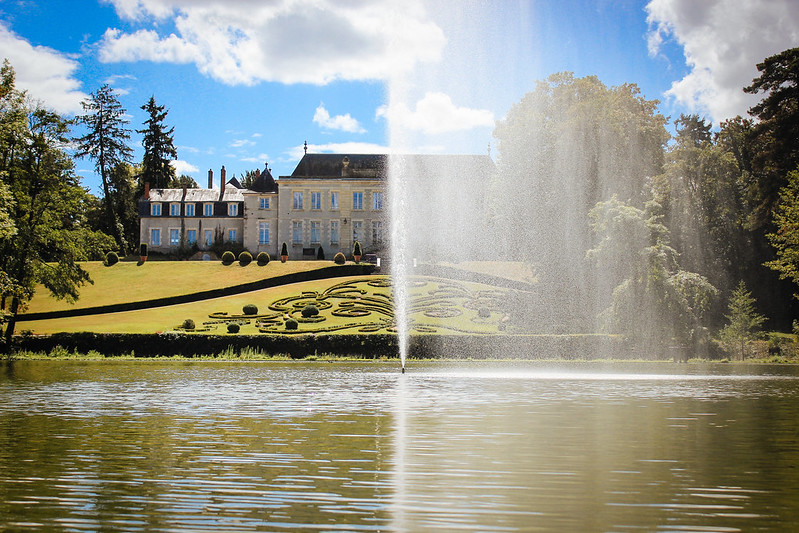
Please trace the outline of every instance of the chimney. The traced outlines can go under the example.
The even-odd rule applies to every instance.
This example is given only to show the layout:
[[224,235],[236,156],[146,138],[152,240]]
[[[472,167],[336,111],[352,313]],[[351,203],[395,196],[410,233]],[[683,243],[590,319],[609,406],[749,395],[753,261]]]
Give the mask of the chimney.
[[149,200],[150,196],[150,184],[149,182],[145,182],[144,187],[144,200]]
[[221,201],[223,198],[225,189],[226,181],[226,172],[224,164],[221,169],[221,183],[219,200]]
[[213,189],[213,170],[211,169],[209,169],[208,174],[208,189]]

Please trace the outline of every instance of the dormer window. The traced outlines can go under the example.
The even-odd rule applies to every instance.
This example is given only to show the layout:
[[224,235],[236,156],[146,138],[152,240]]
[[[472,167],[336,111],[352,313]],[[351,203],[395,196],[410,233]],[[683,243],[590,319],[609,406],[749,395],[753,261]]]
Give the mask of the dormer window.
[[228,203],[228,216],[233,217],[237,216],[238,214],[238,203]]
[[151,206],[151,216],[161,216],[161,204],[159,203],[152,203]]
[[203,213],[205,217],[212,217],[214,214],[214,207],[213,203],[205,203],[203,207]]
[[181,212],[180,205],[179,203],[171,203],[170,206],[170,216],[173,217],[179,217]]
[[191,217],[195,216],[195,205],[192,203],[190,203],[185,205],[185,213],[187,217]]

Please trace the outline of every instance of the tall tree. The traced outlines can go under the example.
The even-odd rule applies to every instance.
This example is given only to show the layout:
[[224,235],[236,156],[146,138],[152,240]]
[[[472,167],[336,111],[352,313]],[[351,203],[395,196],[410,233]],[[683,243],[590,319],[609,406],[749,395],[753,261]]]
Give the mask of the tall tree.
[[730,297],[728,308],[729,312],[726,316],[728,323],[720,332],[720,339],[730,353],[738,353],[742,362],[745,358],[746,347],[755,337],[762,324],[766,321],[766,317],[758,313],[754,306],[756,300],[747,289],[745,283],[741,281]]
[[74,140],[78,143],[76,153],[77,157],[89,157],[94,160],[96,172],[101,175],[106,210],[107,224],[116,239],[118,247],[123,254],[127,253],[128,244],[125,239],[118,208],[114,196],[115,191],[112,176],[113,169],[120,164],[131,160],[132,150],[126,143],[130,138],[130,131],[125,127],[129,122],[125,117],[125,111],[111,87],[105,84],[81,103],[85,114],[76,117],[77,122],[86,126],[88,133]]
[[144,183],[149,183],[154,188],[167,188],[175,178],[176,171],[170,162],[177,158],[177,152],[173,142],[174,127],[169,128],[163,123],[168,113],[164,105],[158,106],[153,95],[148,102],[140,108],[148,113],[148,118],[144,123],[146,127],[136,132],[143,134],[142,142],[144,149],[144,155],[142,165],[141,184],[142,188]]
[[767,58],[756,66],[760,74],[744,91],[753,94],[764,92],[766,97],[749,110],[750,115],[757,118],[753,133],[758,148],[753,159],[753,165],[756,172],[753,195],[757,203],[753,219],[756,227],[760,227],[770,222],[770,216],[779,196],[779,190],[786,184],[787,174],[799,166],[799,48],[792,48]]
[[[84,219],[89,197],[74,173],[74,164],[64,150],[69,143],[67,122],[55,113],[39,108],[29,108],[12,85],[11,90],[5,90],[0,98],[0,123],[7,125],[13,121],[13,127],[2,129],[3,156],[0,160],[0,175],[4,189],[9,189],[14,203],[3,201],[9,215],[5,230],[0,233],[0,266],[5,301],[10,300],[5,339],[8,347],[15,328],[16,313],[24,308],[40,282],[56,297],[73,301],[77,299],[80,286],[90,281],[88,275],[77,263],[103,254],[114,247],[113,239],[102,233],[89,230]],[[23,115],[22,123],[11,119]],[[13,220],[13,231],[7,226]]]
[[[790,280],[799,286],[799,169],[789,173],[787,185],[780,190],[780,198],[774,213],[774,220],[776,227],[776,231],[767,235],[769,240],[776,251],[777,257],[772,261],[768,262],[767,266],[779,273],[781,278]],[[799,298],[799,294],[794,295]]]

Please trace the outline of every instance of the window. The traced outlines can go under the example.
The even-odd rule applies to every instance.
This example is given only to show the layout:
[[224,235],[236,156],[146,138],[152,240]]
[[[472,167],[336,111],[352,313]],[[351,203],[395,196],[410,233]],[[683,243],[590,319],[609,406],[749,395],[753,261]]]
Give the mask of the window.
[[170,206],[170,216],[173,217],[179,217],[181,212],[180,205],[179,203],[171,203]]
[[319,244],[321,241],[321,223],[318,221],[311,221],[310,225],[311,225],[310,229],[311,233],[311,244]]
[[153,246],[160,246],[161,244],[161,240],[160,229],[151,229],[151,235],[150,244]]
[[170,229],[170,246],[178,246],[180,243],[180,230],[178,229]]
[[151,206],[151,216],[161,216],[161,204],[159,203],[152,203]]
[[302,221],[292,221],[292,243],[296,245],[301,245],[303,241],[302,236]]
[[212,217],[214,214],[214,208],[213,203],[205,203],[203,207],[203,212],[204,216],[208,217]]
[[208,229],[204,230],[204,239],[205,245],[209,247],[213,245],[214,240],[213,231],[211,230],[206,230]]
[[195,215],[195,205],[192,203],[190,203],[185,205],[185,215],[188,217],[194,217]]
[[339,193],[337,192],[331,192],[330,201],[330,209],[333,210],[338,210],[339,208]]
[[293,209],[298,210],[302,210],[303,208],[303,193],[301,192],[294,192],[293,195]]
[[270,228],[270,224],[266,222],[259,222],[259,244],[264,245],[270,243],[270,234],[269,236]]
[[363,223],[360,221],[353,221],[352,223],[353,241],[362,241],[362,229]]
[[187,230],[187,242],[189,246],[196,244],[197,240],[197,230]]
[[229,229],[228,232],[228,238],[229,242],[236,242],[237,240],[237,230],[235,229]]
[[330,226],[330,240],[331,244],[338,244],[340,240],[339,227],[339,221],[331,221]]
[[372,221],[372,243],[376,245],[382,243],[382,221]]
[[355,210],[362,210],[363,208],[363,193],[361,192],[354,192],[353,195],[353,205],[352,209]]
[[237,216],[238,214],[238,203],[228,203],[228,216],[233,217]]
[[262,209],[270,209],[270,198],[268,197],[260,197],[259,204],[259,208]]
[[321,192],[311,192],[311,209],[314,210],[320,210],[321,208]]
[[373,202],[373,210],[378,211],[383,209],[383,192],[375,192],[372,194]]

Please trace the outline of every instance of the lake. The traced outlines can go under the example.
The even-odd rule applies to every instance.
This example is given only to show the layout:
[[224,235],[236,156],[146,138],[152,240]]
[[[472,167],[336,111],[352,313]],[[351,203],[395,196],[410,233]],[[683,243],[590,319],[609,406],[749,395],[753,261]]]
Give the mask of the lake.
[[75,531],[259,531],[294,530],[325,531],[783,531],[799,525],[799,368],[792,366],[634,364],[474,363],[409,363],[407,374],[401,375],[397,363],[253,362],[108,360],[104,361],[22,361],[0,364],[0,530],[51,529]]

